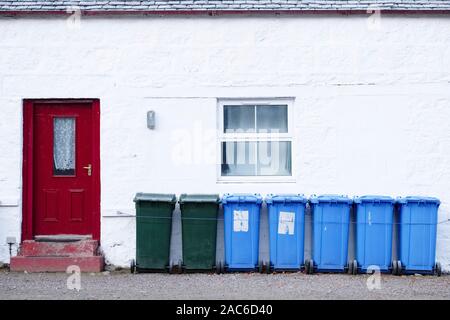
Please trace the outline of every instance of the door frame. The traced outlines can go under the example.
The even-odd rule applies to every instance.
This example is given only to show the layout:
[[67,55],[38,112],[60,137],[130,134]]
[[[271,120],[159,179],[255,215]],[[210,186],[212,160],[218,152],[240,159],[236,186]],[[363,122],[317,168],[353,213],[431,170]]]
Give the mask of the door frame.
[[93,172],[92,177],[92,215],[92,238],[95,240],[100,240],[100,103],[99,99],[23,99],[23,155],[22,178],[22,241],[27,240],[33,240],[34,235],[33,224],[33,173],[34,168],[33,163],[33,151],[34,146],[33,127],[34,117],[36,104],[44,103],[48,104],[87,103],[91,103],[92,113],[92,165]]

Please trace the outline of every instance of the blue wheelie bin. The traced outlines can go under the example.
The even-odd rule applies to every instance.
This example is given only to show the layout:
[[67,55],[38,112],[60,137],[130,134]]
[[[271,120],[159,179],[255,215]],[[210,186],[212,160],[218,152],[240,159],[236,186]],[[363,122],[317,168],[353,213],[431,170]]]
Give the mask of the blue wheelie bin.
[[301,195],[293,195],[286,194],[284,195],[268,195],[265,201],[268,207],[269,221],[269,239],[270,261],[268,266],[268,271],[275,270],[300,270],[304,263],[304,239],[305,217],[305,210],[307,199]]
[[388,196],[369,196],[354,197],[356,213],[356,259],[352,262],[350,266],[352,273],[365,272],[378,268],[380,272],[388,272],[396,270],[392,262],[392,240],[394,212],[394,199]]
[[313,236],[312,259],[305,262],[305,268],[307,273],[313,273],[314,271],[325,272],[343,272],[347,271],[349,266],[347,262],[348,254],[348,243],[349,233],[350,213],[353,200],[345,196],[335,195],[322,195],[320,196],[311,196],[310,201],[313,224]]
[[255,270],[259,265],[258,261],[259,247],[259,238],[260,210],[262,201],[262,197],[258,194],[225,194],[222,199],[224,214],[224,218],[225,258],[224,271],[248,271]]
[[397,266],[398,274],[406,273],[433,274],[441,275],[441,267],[440,263],[435,261],[436,257],[436,239],[438,215],[438,210],[440,203],[439,199],[431,197],[421,197],[409,196],[411,197],[399,198],[396,199],[398,218],[398,257]]

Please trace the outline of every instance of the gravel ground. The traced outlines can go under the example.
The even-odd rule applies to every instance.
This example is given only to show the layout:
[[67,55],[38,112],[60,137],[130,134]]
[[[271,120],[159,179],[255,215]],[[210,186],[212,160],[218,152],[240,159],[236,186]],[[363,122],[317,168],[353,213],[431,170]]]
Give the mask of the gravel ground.
[[81,274],[81,291],[67,289],[67,280],[69,275],[62,273],[45,273],[31,274],[0,271],[0,299],[201,299],[360,299],[450,299],[450,276],[435,277],[431,276],[400,276],[382,275],[379,289],[369,290],[367,286],[369,275],[363,275],[353,276],[341,274],[323,274],[307,275],[300,273],[289,273],[268,275],[252,273],[226,274],[222,275],[208,274],[184,274],[180,275],[158,274],[139,274],[133,275],[126,272],[108,272],[93,274]]

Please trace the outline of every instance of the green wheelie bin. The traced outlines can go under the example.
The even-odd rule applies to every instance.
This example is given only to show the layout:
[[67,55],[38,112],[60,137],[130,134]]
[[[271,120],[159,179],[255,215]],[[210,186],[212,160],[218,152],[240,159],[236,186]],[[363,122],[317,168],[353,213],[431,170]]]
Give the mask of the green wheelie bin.
[[183,258],[182,265],[183,271],[210,271],[215,269],[219,274],[221,271],[221,263],[216,263],[216,247],[217,225],[217,219],[220,197],[216,194],[182,194],[179,201],[181,210],[182,232],[182,254]]
[[163,194],[137,193],[134,199],[136,206],[136,261],[131,261],[131,272],[148,271],[171,271],[172,267],[170,264],[170,244],[172,225],[172,216],[176,201],[176,196],[173,194]]

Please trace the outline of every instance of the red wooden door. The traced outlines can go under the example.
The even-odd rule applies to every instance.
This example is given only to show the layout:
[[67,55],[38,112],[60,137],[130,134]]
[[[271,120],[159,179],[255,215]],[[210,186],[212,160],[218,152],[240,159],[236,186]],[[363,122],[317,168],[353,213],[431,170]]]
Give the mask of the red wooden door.
[[62,104],[48,103],[40,103],[35,105],[33,114],[33,235],[60,235],[64,234],[81,235],[93,235],[93,199],[95,198],[93,184],[93,162],[92,111],[92,105],[88,103],[66,103]]

